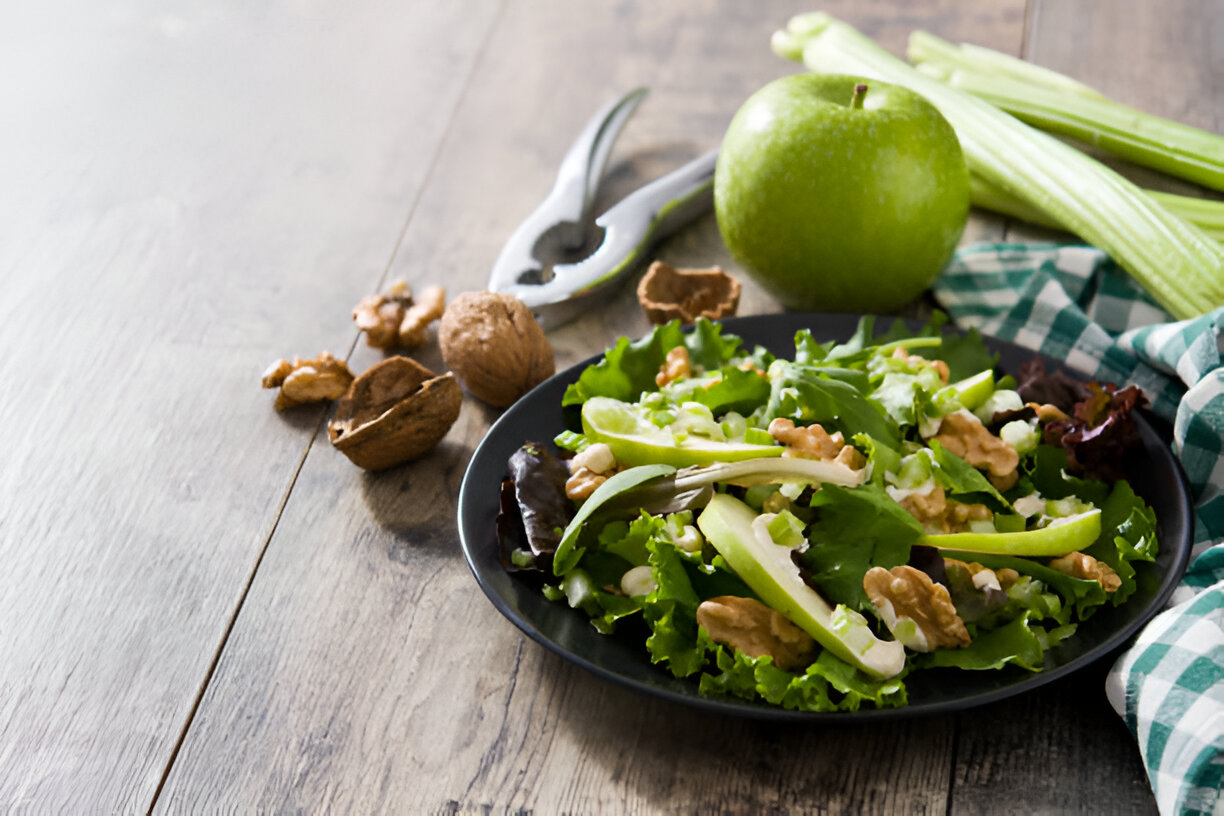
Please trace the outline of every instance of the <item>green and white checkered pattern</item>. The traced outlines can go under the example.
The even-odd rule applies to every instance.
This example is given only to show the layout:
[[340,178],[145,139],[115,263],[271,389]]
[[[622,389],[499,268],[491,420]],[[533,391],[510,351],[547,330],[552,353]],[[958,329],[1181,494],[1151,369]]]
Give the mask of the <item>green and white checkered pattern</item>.
[[1045,353],[1100,380],[1141,386],[1156,413],[1173,423],[1173,446],[1190,481],[1196,507],[1195,539],[1190,565],[1168,608],[1155,618],[1117,662],[1107,680],[1108,698],[1136,736],[1162,814],[1224,813],[1224,589],[1224,304],[1198,319],[1176,322],[1105,254],[1088,246],[992,243],[964,247],[934,285],[934,295],[956,324]]

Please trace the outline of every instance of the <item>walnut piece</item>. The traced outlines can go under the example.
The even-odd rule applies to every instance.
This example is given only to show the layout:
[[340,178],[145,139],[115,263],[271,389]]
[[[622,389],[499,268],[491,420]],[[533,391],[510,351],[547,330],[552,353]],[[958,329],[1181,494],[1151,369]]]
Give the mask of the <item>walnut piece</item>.
[[833,460],[845,446],[844,436],[838,431],[831,435],[818,423],[798,428],[791,419],[780,417],[773,419],[768,427],[768,433],[779,442],[787,447],[784,456],[824,460]]
[[680,379],[691,377],[691,359],[686,346],[680,345],[669,350],[664,361],[655,377],[656,385],[662,387]]
[[1054,559],[1049,562],[1048,566],[1064,574],[1077,578],[1094,580],[1101,584],[1107,593],[1113,593],[1121,587],[1121,580],[1113,568],[1089,555],[1081,552],[1073,552]]
[[386,350],[394,348],[398,343],[398,332],[407,310],[414,302],[412,292],[405,281],[398,280],[393,282],[385,293],[367,296],[361,300],[353,310],[353,318],[358,329],[366,333],[368,346]]
[[952,602],[947,588],[934,582],[923,572],[907,565],[901,565],[888,570],[877,566],[868,570],[863,579],[863,588],[889,629],[900,642],[914,651],[928,652],[938,648],[954,648],[968,645],[972,640]]
[[714,320],[735,315],[738,305],[741,287],[738,281],[717,266],[705,269],[680,269],[660,261],[654,261],[636,288],[638,299],[650,321],[655,324],[662,324],[678,318],[685,323],[693,323],[699,316]]
[[898,504],[920,522],[928,533],[941,534],[964,531],[969,529],[969,521],[990,520],[993,516],[991,511],[985,504],[969,504],[947,499],[945,489],[937,484],[924,493],[910,493],[899,500]]
[[425,345],[427,338],[427,330],[430,325],[441,318],[445,311],[445,291],[443,287],[431,286],[423,290],[412,305],[406,310],[397,331],[400,348],[414,349]]
[[303,404],[338,399],[348,389],[354,378],[345,361],[337,359],[325,351],[312,361],[296,357],[292,361],[281,359],[272,364],[263,375],[261,383],[264,388],[280,388],[275,403],[275,409],[279,411]]
[[439,329],[440,348],[446,363],[472,395],[495,407],[506,407],[555,372],[554,353],[542,328],[526,306],[512,295],[487,292],[472,292],[459,295],[444,312]]
[[336,415],[327,425],[330,442],[354,463],[367,470],[381,470],[421,457],[439,443],[458,417],[462,399],[461,389],[452,374],[438,375],[408,357],[394,356],[374,365],[355,380],[337,406]]
[[708,632],[713,640],[733,647],[751,657],[771,656],[776,667],[789,671],[799,669],[809,665],[814,655],[816,643],[812,637],[777,611],[754,599],[732,596],[720,596],[702,602],[696,611],[697,623]]
[[393,282],[385,293],[364,297],[353,310],[353,318],[359,330],[366,332],[368,346],[388,350],[401,349],[410,350],[426,344],[428,326],[443,315],[445,308],[445,289],[437,286],[426,287],[416,299],[406,282],[400,280]]
[[1015,448],[990,432],[977,417],[965,411],[958,411],[944,416],[934,438],[945,448],[975,467],[987,470],[990,481],[1001,491],[1013,486],[1018,478],[1019,456]]
[[608,476],[598,473],[586,467],[578,467],[566,481],[565,490],[567,498],[574,501],[586,500],[601,484],[607,480]]

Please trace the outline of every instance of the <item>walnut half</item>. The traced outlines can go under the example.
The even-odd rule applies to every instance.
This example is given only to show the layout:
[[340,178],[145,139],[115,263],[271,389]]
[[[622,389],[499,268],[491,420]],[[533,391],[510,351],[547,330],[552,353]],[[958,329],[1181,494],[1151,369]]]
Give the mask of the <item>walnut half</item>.
[[312,361],[294,357],[292,361],[281,359],[272,364],[264,373],[261,383],[264,388],[280,388],[275,403],[275,409],[279,411],[299,405],[315,402],[334,400],[342,396],[352,383],[354,378],[345,361],[335,358],[329,352],[325,351]]
[[907,647],[917,652],[928,652],[938,648],[953,648],[967,645],[972,641],[963,621],[957,613],[946,587],[935,583],[923,572],[906,564],[887,570],[879,566],[869,569],[863,579],[864,590],[893,635]]
[[812,637],[781,614],[755,599],[733,596],[720,596],[701,603],[696,612],[697,623],[717,642],[732,646],[750,657],[771,656],[776,667],[789,671],[803,668],[811,662],[816,645]]

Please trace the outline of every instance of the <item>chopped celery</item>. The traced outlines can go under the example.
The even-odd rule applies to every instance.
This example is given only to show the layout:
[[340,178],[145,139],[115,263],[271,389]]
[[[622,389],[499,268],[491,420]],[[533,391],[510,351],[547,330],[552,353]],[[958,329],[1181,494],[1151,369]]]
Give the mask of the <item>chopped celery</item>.
[[1201,230],[1182,220],[1112,170],[1052,136],[1033,129],[986,102],[925,75],[882,48],[850,26],[819,12],[793,17],[786,30],[775,33],[772,47],[782,56],[801,59],[811,70],[853,74],[905,86],[923,95],[939,109],[956,131],[971,171],[1054,219],[1057,224],[1107,252],[1177,319],[1196,317],[1224,302],[1224,249]]
[[924,32],[914,32],[910,39],[908,56],[924,73],[978,97],[1037,128],[1079,140],[1133,162],[1215,189],[1224,191],[1224,137],[1131,108],[1099,95],[1093,96],[1068,91],[1054,83],[1000,72],[998,59],[982,55],[1005,56],[980,47],[958,47]]

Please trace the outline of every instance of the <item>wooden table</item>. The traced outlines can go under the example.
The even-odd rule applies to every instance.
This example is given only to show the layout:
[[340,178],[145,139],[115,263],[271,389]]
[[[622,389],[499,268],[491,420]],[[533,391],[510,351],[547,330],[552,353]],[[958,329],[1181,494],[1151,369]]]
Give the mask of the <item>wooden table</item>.
[[[753,89],[798,67],[771,54],[768,35],[807,5],[800,2],[399,2],[170,4],[73,2],[9,5],[0,14],[0,418],[0,812],[612,813],[763,812],[936,813],[1151,813],[1155,809],[1133,741],[1102,695],[1103,664],[1019,698],[947,718],[797,728],[718,718],[637,695],[586,673],[528,641],[482,597],[457,547],[455,495],[471,452],[497,413],[469,397],[444,443],[422,461],[373,476],[357,469],[327,443],[324,406],[276,413],[258,378],[275,358],[333,350],[360,372],[383,356],[359,342],[349,309],[396,277],[458,292],[481,288],[502,242],[547,190],[564,149],[596,105],[639,83],[653,89],[615,150],[606,201],[716,145],[732,113]],[[1128,103],[1211,129],[1224,125],[1223,7],[1210,1],[844,2],[823,5],[899,53],[912,28],[997,48],[1071,74]],[[647,325],[628,288],[605,308],[549,335],[562,368]],[[735,269],[709,216],[658,249],[660,258]],[[1029,235],[998,217],[977,214],[965,240]],[[741,313],[775,312],[778,306],[749,283]],[[436,342],[415,357],[441,369]]]

